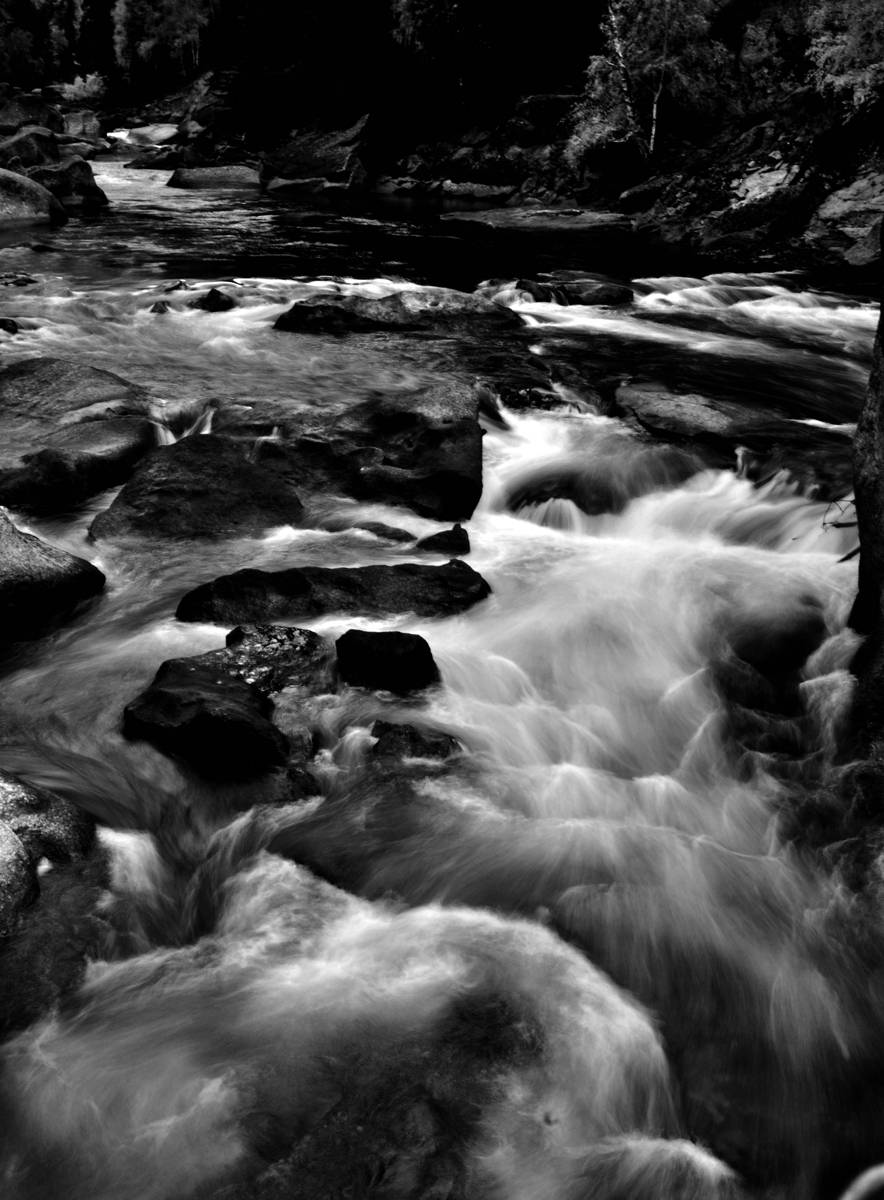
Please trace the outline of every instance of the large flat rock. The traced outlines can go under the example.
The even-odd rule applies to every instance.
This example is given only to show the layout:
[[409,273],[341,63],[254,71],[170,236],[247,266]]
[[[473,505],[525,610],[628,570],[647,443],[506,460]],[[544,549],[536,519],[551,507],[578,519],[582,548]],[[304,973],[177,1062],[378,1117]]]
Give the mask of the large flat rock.
[[346,568],[303,567],[274,572],[249,569],[222,576],[187,593],[179,603],[176,615],[180,620],[228,623],[259,622],[309,618],[327,613],[414,613],[420,616],[443,616],[463,611],[490,595],[490,587],[478,573],[458,559],[441,566],[412,563]]

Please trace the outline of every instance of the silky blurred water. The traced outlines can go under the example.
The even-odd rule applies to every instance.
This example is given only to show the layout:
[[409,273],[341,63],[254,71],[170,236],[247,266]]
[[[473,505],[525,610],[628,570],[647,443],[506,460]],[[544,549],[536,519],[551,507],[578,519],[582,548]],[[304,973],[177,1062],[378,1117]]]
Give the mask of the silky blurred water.
[[[854,902],[839,880],[786,839],[784,815],[832,772],[835,731],[849,697],[854,636],[844,628],[856,585],[855,532],[783,471],[757,485],[740,466],[650,476],[624,423],[585,404],[508,412],[484,434],[484,498],[470,523],[471,565],[491,583],[492,598],[457,618],[333,614],[310,625],[332,638],[353,625],[423,633],[439,663],[443,684],[422,707],[345,692],[328,700],[316,727],[318,796],[289,806],[198,784],[153,750],[121,739],[120,714],[165,659],[223,646],[226,628],[175,622],[175,604],[188,588],[236,568],[410,562],[408,550],[341,523],[372,519],[424,535],[437,527],[405,510],[328,496],[326,529],[282,527],[223,543],[90,543],[87,527],[112,496],[99,497],[75,515],[20,523],[101,567],[109,587],[95,606],[9,666],[0,703],[6,725],[104,811],[111,868],[109,942],[72,1009],[13,1038],[4,1049],[4,1105],[15,1112],[0,1167],[10,1197],[135,1200],[214,1196],[258,1172],[248,1114],[268,1112],[289,1131],[307,1132],[383,1053],[394,1058],[404,1043],[430,1046],[455,1002],[493,990],[537,1033],[533,1052],[497,1066],[466,1154],[470,1195],[535,1198],[732,1195],[735,1171],[767,1196],[820,1197],[838,1098],[855,1063],[884,1057],[879,984],[846,936]],[[266,200],[162,190],[165,174],[98,166],[114,206],[105,223],[52,233],[45,248],[0,250],[0,269],[32,272],[38,283],[0,295],[0,310],[24,327],[1,345],[9,360],[52,354],[117,371],[162,398],[206,406],[283,404],[308,426],[378,393],[409,392],[439,378],[439,349],[403,335],[281,336],[271,325],[296,299],[333,291],[377,296],[425,283],[468,283],[444,268],[448,233],[430,244],[413,223],[289,212]],[[863,396],[877,313],[867,301],[811,289],[798,276],[735,275],[635,278],[635,302],[620,309],[534,303],[514,283],[526,271],[516,262],[495,293],[521,316],[534,351],[622,381],[647,376],[819,428],[840,455]],[[775,628],[810,608],[822,615],[828,636],[805,666],[792,711],[757,715],[749,737],[720,681],[735,631]],[[452,733],[464,750],[449,766],[385,777],[368,766],[371,720],[384,714]],[[565,495],[510,502],[539,471],[551,477],[604,473],[625,498],[618,511],[593,514]],[[237,308],[215,315],[186,307],[210,282],[236,296]],[[189,822],[186,837],[155,828],[178,801]]]

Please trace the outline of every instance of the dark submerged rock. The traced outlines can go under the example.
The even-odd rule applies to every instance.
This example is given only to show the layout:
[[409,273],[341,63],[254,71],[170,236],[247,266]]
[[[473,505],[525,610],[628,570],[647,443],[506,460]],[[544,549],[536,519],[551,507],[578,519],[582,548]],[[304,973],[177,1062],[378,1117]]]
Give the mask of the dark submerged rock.
[[449,734],[418,728],[411,724],[390,722],[378,720],[371,726],[371,733],[377,740],[371,751],[373,757],[381,760],[411,758],[423,758],[443,760],[460,751],[461,747],[459,742]]
[[344,681],[353,685],[405,694],[423,689],[439,682],[440,675],[428,643],[418,635],[399,632],[373,632],[358,630],[349,630],[336,641],[338,673]]
[[466,530],[459,523],[452,528],[420,539],[416,544],[416,549],[434,553],[444,554],[454,558],[469,554],[471,549],[469,536]]
[[299,520],[304,510],[296,490],[299,474],[285,457],[268,452],[249,458],[250,444],[214,435],[198,435],[155,450],[144,459],[108,510],[96,517],[89,532],[97,539],[138,535],[152,537],[213,538],[254,534],[270,527]]
[[67,615],[79,605],[103,591],[105,576],[90,563],[67,553],[17,529],[4,513],[0,510],[0,644],[8,644],[35,636]]
[[628,286],[599,280],[589,277],[561,278],[553,276],[548,279],[534,280],[517,280],[515,285],[519,290],[528,292],[535,301],[553,302],[561,305],[616,306],[631,303],[634,298],[633,290]]
[[212,655],[163,662],[151,686],[124,709],[123,732],[128,738],[148,740],[161,750],[185,761],[201,774],[215,778],[248,779],[285,764],[288,756],[288,741],[270,719],[273,705],[258,689],[225,670]]
[[461,561],[452,561],[440,567],[412,563],[345,568],[304,567],[275,572],[247,569],[220,577],[187,593],[179,603],[175,616],[184,621],[212,621],[220,623],[259,622],[303,618],[332,612],[369,613],[413,612],[421,616],[441,616],[463,611],[489,596],[490,588],[481,576]]
[[10,318],[0,318],[0,330],[14,336],[20,329],[18,322]]
[[234,297],[213,287],[206,293],[188,304],[189,308],[215,313],[227,311],[237,306]]

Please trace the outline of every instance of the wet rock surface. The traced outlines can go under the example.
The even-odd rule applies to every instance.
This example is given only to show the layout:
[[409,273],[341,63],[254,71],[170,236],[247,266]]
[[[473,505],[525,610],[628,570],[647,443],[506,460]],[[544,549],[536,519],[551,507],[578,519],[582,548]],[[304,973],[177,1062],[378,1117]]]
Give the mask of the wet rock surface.
[[440,675],[428,643],[418,635],[399,632],[374,632],[351,629],[336,640],[337,668],[341,679],[352,685],[373,689],[383,689],[403,695],[422,690],[439,682]]
[[23,456],[24,466],[0,471],[0,503],[30,512],[53,512],[74,506],[90,496],[124,481],[137,463],[157,442],[157,427],[145,418],[121,417],[68,426],[48,436],[44,449]]
[[519,318],[508,309],[478,295],[458,292],[450,289],[424,287],[419,289],[405,289],[380,298],[345,295],[334,297],[319,296],[297,302],[276,320],[273,328],[286,332],[311,332],[340,334],[396,328],[434,329],[445,325],[478,320],[506,327],[519,328]]
[[163,751],[188,763],[199,773],[211,778],[249,779],[286,764],[289,749],[286,737],[271,721],[272,703],[256,688],[227,670],[224,662],[201,656],[165,661],[148,689],[124,709],[123,730],[128,739],[145,739]]
[[[237,627],[228,634],[225,649],[163,663],[150,687],[124,709],[123,730],[128,738],[147,740],[164,752],[181,759],[207,778],[245,780],[287,764],[290,771],[302,771],[310,752],[309,734],[289,739],[271,720],[275,708],[270,697],[286,688],[309,698],[335,689],[333,646],[324,638],[306,629],[267,625]],[[290,718],[298,704],[288,697],[287,714]]]
[[469,554],[471,549],[469,535],[462,525],[457,524],[451,529],[427,536],[417,541],[415,548],[426,552],[442,554],[452,557],[461,557]]
[[74,805],[41,789],[26,785],[0,770],[0,1036],[43,1016],[83,980],[87,955],[96,951],[101,928],[96,909],[105,878],[103,857],[95,841],[94,822]]
[[105,586],[105,576],[90,563],[54,547],[32,535],[21,531],[0,510],[0,644],[6,645],[37,635],[66,617],[81,604],[99,594]]
[[851,430],[822,429],[787,418],[784,414],[761,407],[752,408],[696,394],[677,394],[657,385],[627,385],[616,390],[615,410],[641,430],[659,438],[696,449],[711,466],[731,466],[739,448],[749,451],[744,466],[751,478],[761,481],[781,469],[788,470],[806,490],[814,489],[823,499],[839,499],[848,494],[852,486]]
[[45,187],[35,181],[6,169],[0,167],[0,226],[34,223],[61,223],[67,219],[63,206]]
[[397,723],[379,720],[371,726],[371,735],[377,739],[371,751],[372,757],[379,760],[412,758],[444,760],[460,752],[461,746],[457,739],[443,732],[419,728],[407,723]]
[[413,612],[421,616],[441,616],[463,611],[487,597],[491,590],[479,574],[458,560],[439,567],[412,563],[346,568],[303,567],[274,572],[246,569],[218,578],[184,595],[175,613],[179,620],[236,623],[297,619],[334,612],[367,613]]
[[301,486],[298,473],[286,459],[271,453],[251,455],[252,445],[210,434],[187,438],[171,446],[159,447],[145,458],[109,508],[92,522],[91,535],[96,539],[132,536],[194,538],[217,538],[258,533],[272,526],[298,522],[304,510],[296,488]]

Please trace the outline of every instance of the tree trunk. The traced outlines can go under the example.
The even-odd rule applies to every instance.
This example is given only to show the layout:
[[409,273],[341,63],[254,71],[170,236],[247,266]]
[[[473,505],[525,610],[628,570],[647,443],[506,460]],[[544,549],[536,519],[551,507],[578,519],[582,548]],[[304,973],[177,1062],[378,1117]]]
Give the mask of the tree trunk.
[[633,87],[625,53],[618,6],[615,0],[610,0],[608,8],[608,22],[611,47],[621,84],[628,121],[643,154],[647,157],[648,149],[642,134],[635,109]]
[[659,76],[652,103],[650,136],[648,146],[648,157],[654,156],[657,133],[659,109],[663,91],[668,63],[668,49],[670,26],[670,6],[671,0],[666,0],[664,8],[664,34]]

